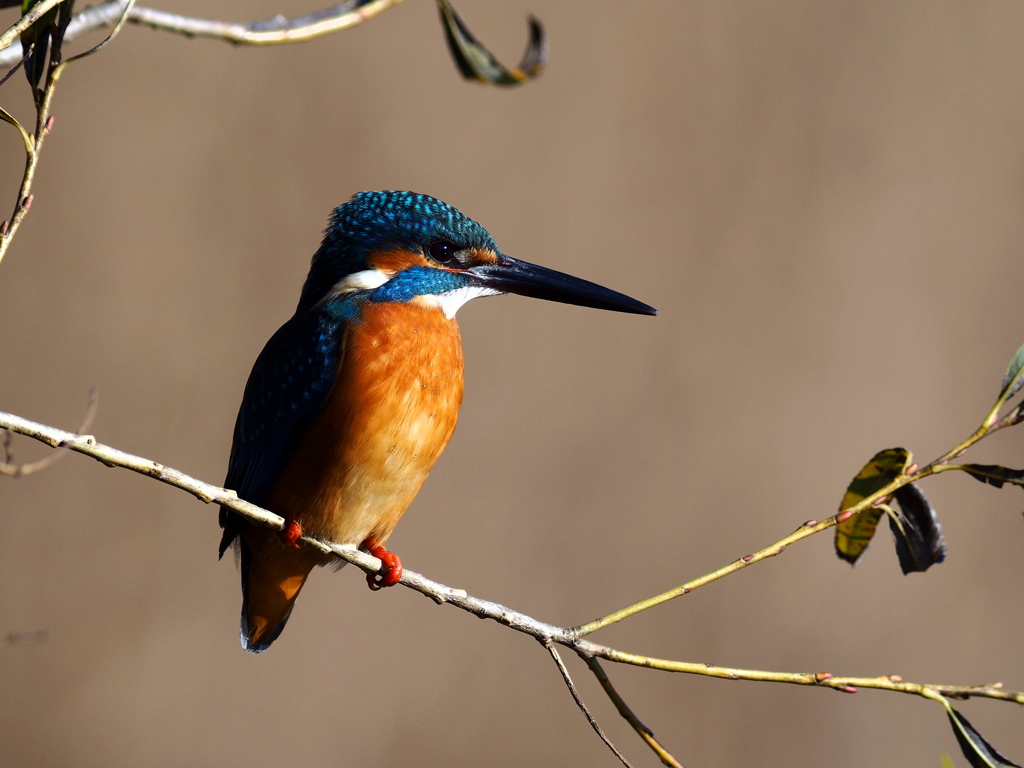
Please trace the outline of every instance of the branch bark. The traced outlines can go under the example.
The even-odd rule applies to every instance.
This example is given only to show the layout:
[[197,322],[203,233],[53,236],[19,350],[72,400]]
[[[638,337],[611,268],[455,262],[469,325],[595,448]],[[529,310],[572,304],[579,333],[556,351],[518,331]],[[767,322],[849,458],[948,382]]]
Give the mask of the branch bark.
[[[279,15],[265,21],[249,22],[225,22],[214,19],[199,19],[141,6],[132,7],[128,15],[128,22],[190,37],[202,37],[222,40],[236,45],[265,45],[286,44],[305,41],[355,26],[378,15],[403,0],[348,0],[336,5],[302,16],[290,18]],[[127,4],[126,0],[111,0],[76,14],[66,30],[64,41],[70,41],[89,31],[112,24],[121,16]],[[0,66],[9,67],[20,61],[23,54],[17,36],[32,23],[22,19],[0,38]],[[51,8],[59,0],[45,0]],[[40,3],[41,12],[33,14],[36,19],[46,8]]]

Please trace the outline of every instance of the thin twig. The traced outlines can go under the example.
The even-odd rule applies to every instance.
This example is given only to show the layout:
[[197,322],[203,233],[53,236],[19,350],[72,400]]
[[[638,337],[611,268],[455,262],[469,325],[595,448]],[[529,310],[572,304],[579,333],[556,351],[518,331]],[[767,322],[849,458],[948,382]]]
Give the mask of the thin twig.
[[629,653],[596,645],[594,655],[615,662],[665,671],[714,677],[724,679],[782,683],[830,688],[846,693],[854,693],[860,688],[883,690],[921,696],[928,690],[960,699],[976,697],[1007,701],[1024,705],[1024,692],[1004,691],[1001,683],[973,686],[956,686],[941,684],[925,684],[908,682],[898,675],[889,675],[870,678],[835,676],[828,672],[812,673],[779,672],[722,667],[711,664],[669,660]]
[[0,428],[35,439],[54,448],[65,448],[91,457],[110,467],[124,468],[149,476],[186,491],[202,501],[221,503],[257,522],[276,528],[283,528],[283,518],[238,498],[234,491],[230,491],[193,478],[181,472],[144,458],[97,443],[93,435],[83,434],[79,435],[18,417],[8,413],[0,412]]
[[[338,4],[300,17],[288,18],[281,15],[264,21],[250,22],[223,22],[218,20],[194,18],[146,7],[135,6],[128,15],[128,22],[191,37],[202,37],[216,39],[239,45],[265,45],[286,44],[305,41],[355,26],[373,18],[403,0],[348,0]],[[87,32],[113,23],[125,9],[126,0],[113,0],[75,14],[65,33],[64,40],[70,41]],[[22,56],[16,34],[4,45],[0,45],[0,66],[10,66]]]
[[63,69],[63,65],[48,70],[46,83],[42,97],[38,102],[35,133],[29,136],[17,121],[12,121],[20,132],[25,143],[26,163],[13,214],[0,230],[0,261],[1,263],[13,238],[30,209],[33,201],[31,190],[43,143],[51,128],[50,109],[57,82]]
[[687,594],[697,588],[708,584],[746,567],[783,553],[789,546],[832,527],[873,506],[890,496],[899,488],[929,476],[960,467],[947,464],[951,459],[961,455],[972,446],[1006,424],[1001,423],[995,426],[982,426],[964,441],[935,460],[911,473],[902,475],[852,506],[823,521],[809,520],[793,533],[751,554],[742,557],[716,570],[652,597],[645,599],[574,628],[576,634],[582,637],[636,614]]
[[590,657],[586,662],[593,673],[598,680],[606,694],[613,703],[621,716],[631,725],[638,734],[658,756],[664,765],[674,768],[684,768],[681,764],[660,744],[654,736],[653,731],[638,718],[614,687],[597,658]]
[[625,757],[615,746],[603,731],[585,704],[578,692],[563,661],[551,641],[547,641],[543,643],[553,658],[566,685],[579,708],[585,716],[596,733],[626,768],[633,768]]
[[402,1],[398,0],[362,0],[344,3],[300,17],[289,19],[279,15],[267,21],[247,23],[227,23],[214,20],[196,19],[147,8],[138,8],[131,21],[165,31],[192,36],[213,38],[236,44],[249,45],[267,45],[286,44],[305,41],[346,29],[363,23]]
[[574,628],[576,634],[582,637],[636,614],[686,594],[699,587],[710,583],[746,567],[782,553],[788,546],[834,526],[836,522],[836,515],[824,521],[811,520],[804,524],[793,533],[758,551],[740,558],[712,572],[655,596],[645,599],[600,618]]
[[[1,263],[19,227],[31,208],[33,197],[31,191],[43,144],[53,125],[51,106],[54,93],[61,75],[69,64],[98,52],[116,37],[126,22],[127,17],[134,6],[136,0],[126,0],[115,26],[104,40],[92,48],[55,65],[50,63],[41,97],[36,99],[36,131],[30,136],[19,122],[0,107],[2,118],[16,127],[22,135],[26,154],[25,168],[13,214],[9,220],[0,225],[0,261]],[[50,0],[45,0],[34,7],[32,13],[38,17],[37,10]],[[12,27],[3,37],[19,26],[20,22]],[[32,14],[28,14],[22,18],[22,22]]]
[[[59,4],[63,0],[41,0],[26,13],[13,25],[0,36],[0,49],[6,49],[26,30],[49,10]],[[23,55],[19,52],[15,60],[20,59]]]
[[[4,428],[4,459],[0,464],[0,476],[19,477],[31,474],[45,469],[69,453],[66,448],[56,450],[46,457],[35,462],[18,464],[14,463],[12,448],[12,432]],[[84,418],[76,434],[80,435],[90,428],[96,416],[98,405],[98,399],[96,389],[91,387],[89,395],[89,404]]]
[[14,64],[4,76],[0,80],[0,86],[2,86],[10,77],[14,75],[20,67],[28,59],[29,53],[24,53],[21,58],[14,62]]
[[127,0],[121,13],[114,27],[104,40],[86,51],[71,57],[62,63],[59,67],[64,67],[72,62],[83,59],[98,52],[108,45],[120,32],[126,23],[135,5],[135,0]]

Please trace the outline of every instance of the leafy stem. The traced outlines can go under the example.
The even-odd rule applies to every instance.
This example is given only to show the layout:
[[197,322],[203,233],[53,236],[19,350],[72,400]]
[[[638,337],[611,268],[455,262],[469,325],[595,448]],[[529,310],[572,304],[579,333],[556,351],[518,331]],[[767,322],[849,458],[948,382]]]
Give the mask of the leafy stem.
[[939,473],[952,470],[970,471],[969,465],[949,464],[951,460],[960,457],[981,440],[999,430],[1017,423],[1024,418],[1024,405],[1019,405],[1000,420],[998,415],[1006,403],[1024,384],[1024,345],[1014,355],[1007,372],[998,399],[979,427],[970,436],[935,460],[921,467],[914,465],[905,468],[892,480],[876,490],[866,495],[857,503],[843,508],[835,515],[823,521],[809,520],[792,533],[753,553],[742,557],[716,570],[649,598],[645,599],[573,628],[576,636],[583,637],[637,614],[689,593],[696,589],[749,566],[780,554],[789,546],[835,526],[870,508],[884,505],[895,492],[910,484]]

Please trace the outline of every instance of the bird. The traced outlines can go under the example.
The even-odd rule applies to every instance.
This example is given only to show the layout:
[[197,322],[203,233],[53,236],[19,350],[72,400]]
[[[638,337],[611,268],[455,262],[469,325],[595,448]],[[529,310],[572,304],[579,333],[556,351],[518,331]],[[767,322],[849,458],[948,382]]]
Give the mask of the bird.
[[242,581],[241,644],[247,652],[262,653],[280,636],[302,587],[314,567],[345,562],[298,543],[300,536],[356,546],[381,560],[381,570],[366,577],[372,590],[394,585],[402,578],[401,559],[384,545],[453,435],[463,394],[463,353],[455,312],[473,298],[509,293],[595,308],[645,315],[657,315],[655,308],[603,286],[505,255],[481,225],[435,197],[404,191],[360,192],[334,210],[304,282],[294,315],[270,338],[251,369],[235,424],[225,485],[241,498],[276,513],[286,521],[279,532],[221,507],[219,557],[235,546]]

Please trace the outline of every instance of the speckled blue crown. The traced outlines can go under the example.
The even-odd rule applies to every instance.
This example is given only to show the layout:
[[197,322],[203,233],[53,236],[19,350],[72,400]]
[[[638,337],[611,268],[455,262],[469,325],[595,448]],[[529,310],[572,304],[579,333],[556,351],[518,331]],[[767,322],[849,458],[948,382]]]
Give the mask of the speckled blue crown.
[[479,224],[444,202],[429,196],[406,191],[375,191],[357,193],[351,200],[335,209],[319,250],[315,253],[297,310],[302,311],[316,304],[334,284],[347,275],[367,268],[366,257],[371,251],[393,249],[421,250],[438,240],[448,241],[460,248],[478,248],[498,250],[490,234]]

